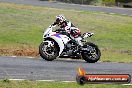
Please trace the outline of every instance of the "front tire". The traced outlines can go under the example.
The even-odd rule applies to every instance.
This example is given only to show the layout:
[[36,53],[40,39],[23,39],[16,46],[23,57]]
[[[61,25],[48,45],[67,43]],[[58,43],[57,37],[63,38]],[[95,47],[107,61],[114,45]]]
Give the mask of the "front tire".
[[[55,43],[54,41],[54,45],[50,47],[45,43],[47,42],[42,42],[39,47],[39,53],[42,58],[48,61],[53,61],[55,58],[56,60],[56,58],[59,54],[58,48],[56,44]],[[53,42],[53,41],[52,40],[52,42]]]
[[91,51],[86,51],[86,50],[81,53],[82,54],[82,58],[87,62],[90,63],[94,63],[98,61],[100,59],[101,53],[97,45],[96,45],[92,43],[89,42],[87,43],[82,47],[89,48],[87,49],[91,48]]

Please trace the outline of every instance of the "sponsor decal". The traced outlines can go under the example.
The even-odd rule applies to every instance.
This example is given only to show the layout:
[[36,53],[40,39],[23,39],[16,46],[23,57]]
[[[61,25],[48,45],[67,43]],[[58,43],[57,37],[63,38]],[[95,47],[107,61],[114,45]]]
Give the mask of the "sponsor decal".
[[59,38],[61,38],[60,35],[62,34],[57,33],[52,36],[55,36]]
[[99,83],[97,84],[102,83],[113,83],[124,84],[132,82],[131,81],[131,76],[128,74],[87,74],[85,70],[83,68],[79,68],[78,71],[78,73],[76,77],[76,80],[78,84],[93,83],[91,84]]

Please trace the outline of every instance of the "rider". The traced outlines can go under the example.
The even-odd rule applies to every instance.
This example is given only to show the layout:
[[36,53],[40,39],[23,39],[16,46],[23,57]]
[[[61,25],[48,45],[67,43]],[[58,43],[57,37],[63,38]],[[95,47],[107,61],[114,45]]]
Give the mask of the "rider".
[[71,38],[72,36],[74,40],[81,46],[82,46],[82,41],[81,43],[82,37],[81,39],[81,34],[80,30],[73,25],[70,21],[67,21],[65,17],[63,17],[65,16],[61,14],[61,15],[56,16],[56,21],[52,24],[53,26],[58,25],[60,28],[61,29],[65,30],[67,33],[71,35]]

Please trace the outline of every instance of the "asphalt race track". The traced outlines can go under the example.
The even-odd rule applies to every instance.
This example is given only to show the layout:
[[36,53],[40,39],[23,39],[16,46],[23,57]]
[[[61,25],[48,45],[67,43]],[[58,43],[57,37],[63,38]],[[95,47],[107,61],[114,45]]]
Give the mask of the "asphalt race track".
[[[0,79],[6,79],[4,78],[11,79],[18,79],[37,80],[47,80],[66,81],[75,81],[76,76],[78,67],[84,67],[85,70],[89,73],[94,73],[94,74],[98,73],[102,74],[104,73],[108,74],[112,73],[121,74],[128,74],[132,75],[132,64],[126,63],[107,62],[88,63],[84,62],[86,61],[76,60],[60,60],[62,59],[51,61],[51,62],[43,60],[42,58],[33,58],[15,57],[0,57]],[[20,4],[24,4],[40,6],[51,7],[55,8],[72,9],[90,11],[99,11],[109,13],[116,13],[121,14],[132,15],[132,10],[128,9],[112,8],[101,7],[87,6],[83,5],[67,4],[58,3],[48,2],[42,2],[38,0],[0,0],[0,2],[8,2]]]
[[36,80],[47,80],[64,81],[75,81],[76,79],[77,70],[80,66],[84,68],[87,72],[87,73],[91,73],[95,74],[97,73],[101,74],[105,73],[108,74],[112,73],[121,74],[128,74],[132,75],[132,64],[124,63],[106,62],[88,63],[84,62],[86,61],[80,60],[66,60],[62,59],[51,61],[46,61],[41,58],[32,58],[16,57],[0,57],[0,79],[19,79]]
[[67,10],[72,9],[78,10],[89,11],[96,11],[109,13],[113,14],[114,13],[125,15],[132,15],[132,9],[128,9],[118,8],[113,8],[103,7],[91,6],[83,5],[71,4],[67,4],[56,2],[51,2],[36,0],[0,0],[0,2],[8,2],[20,4],[25,4],[30,5],[41,6],[50,7],[57,8],[61,9],[59,8],[64,9],[69,9]]

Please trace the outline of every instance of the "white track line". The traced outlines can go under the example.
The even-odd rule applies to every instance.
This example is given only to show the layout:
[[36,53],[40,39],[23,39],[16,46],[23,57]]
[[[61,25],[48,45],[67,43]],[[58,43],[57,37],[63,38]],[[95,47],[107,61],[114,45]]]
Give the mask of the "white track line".
[[10,56],[13,57],[18,57],[16,56]]
[[34,57],[26,57],[29,58],[36,58]]
[[35,81],[39,81],[50,82],[55,82],[55,80],[37,80]]
[[73,82],[77,82],[75,81],[60,81],[63,82],[68,83]]
[[[62,81],[50,80],[33,80],[36,81],[49,82],[58,82],[71,83],[75,83],[77,81]],[[15,81],[23,81],[28,79],[10,79],[8,80]],[[132,86],[132,84],[122,84],[120,85],[128,86]]]
[[117,14],[115,13],[108,13],[111,14]]
[[121,84],[123,85],[132,86],[132,84]]
[[[39,81],[50,82],[54,82],[58,80],[33,80],[35,81]],[[10,79],[8,80],[15,81],[23,81],[28,79]],[[75,81],[59,81],[62,82],[77,82]]]
[[27,79],[10,79],[8,80],[15,81],[23,81]]

